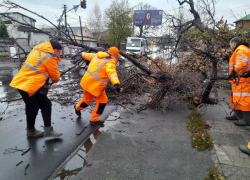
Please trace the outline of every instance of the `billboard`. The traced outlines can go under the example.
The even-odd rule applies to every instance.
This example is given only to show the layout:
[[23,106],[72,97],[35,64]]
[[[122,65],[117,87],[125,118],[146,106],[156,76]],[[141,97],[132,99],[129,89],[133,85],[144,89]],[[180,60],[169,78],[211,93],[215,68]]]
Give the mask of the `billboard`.
[[136,10],[134,11],[135,21],[135,25],[161,25],[162,23],[162,15],[163,11],[161,10]]

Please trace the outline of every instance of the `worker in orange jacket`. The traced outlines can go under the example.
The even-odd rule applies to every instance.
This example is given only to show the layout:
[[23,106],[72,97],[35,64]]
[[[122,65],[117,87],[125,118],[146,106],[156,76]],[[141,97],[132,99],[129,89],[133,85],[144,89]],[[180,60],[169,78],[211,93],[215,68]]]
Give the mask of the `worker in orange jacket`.
[[108,101],[107,96],[105,92],[105,89],[109,81],[114,85],[116,92],[120,92],[120,83],[116,72],[117,56],[121,57],[119,51],[116,47],[112,47],[106,52],[101,52],[101,51],[96,54],[88,53],[82,53],[82,58],[90,61],[87,71],[84,75],[80,83],[80,84],[83,89],[83,97],[78,104],[74,106],[75,112],[80,118],[81,114],[80,110],[82,110],[92,103],[95,98],[96,105],[91,115],[90,122],[92,124],[103,124],[105,121],[100,121],[100,117],[102,114]]
[[[42,43],[33,48],[20,70],[10,83],[10,87],[17,88],[23,99],[25,103],[26,118],[27,126],[27,137],[37,137],[46,136],[57,137],[62,135],[62,133],[56,132],[53,129],[51,125],[51,109],[52,105],[50,101],[47,96],[48,86],[49,86],[47,82],[49,77],[52,79],[53,83],[57,83],[59,81],[60,77],[58,66],[58,61],[61,61],[59,54],[62,47],[60,43],[56,41],[52,41],[48,42]],[[35,121],[39,108],[41,111],[44,123],[44,131],[36,130],[35,127]]]
[[243,43],[241,39],[237,37],[231,39],[230,43],[230,47],[234,52],[230,59],[229,64],[230,84],[231,82],[232,88],[232,93],[230,97],[231,101],[231,105],[233,108],[235,114],[239,121],[235,122],[235,125],[242,126],[246,126],[246,130],[250,130],[250,77],[246,77],[246,78],[241,77],[240,79],[235,76],[235,74],[241,74],[245,72],[250,70],[250,51],[248,47],[249,46],[247,43]]

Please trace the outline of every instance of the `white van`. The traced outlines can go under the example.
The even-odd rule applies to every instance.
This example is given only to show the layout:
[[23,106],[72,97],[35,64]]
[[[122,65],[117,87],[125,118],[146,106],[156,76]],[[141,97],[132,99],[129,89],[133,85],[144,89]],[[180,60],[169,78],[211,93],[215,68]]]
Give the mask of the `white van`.
[[133,37],[129,37],[127,38],[126,49],[126,53],[130,55],[145,55],[148,51],[148,44],[146,39],[144,38]]

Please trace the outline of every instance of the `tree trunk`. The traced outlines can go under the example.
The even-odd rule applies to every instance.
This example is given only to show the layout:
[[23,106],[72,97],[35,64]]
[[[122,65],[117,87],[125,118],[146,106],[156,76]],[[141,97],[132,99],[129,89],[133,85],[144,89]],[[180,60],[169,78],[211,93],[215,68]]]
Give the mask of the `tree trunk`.
[[205,90],[202,96],[202,102],[208,102],[209,100],[209,96],[213,86],[216,81],[217,73],[217,61],[215,58],[212,62],[212,71],[211,78],[207,85],[206,86]]

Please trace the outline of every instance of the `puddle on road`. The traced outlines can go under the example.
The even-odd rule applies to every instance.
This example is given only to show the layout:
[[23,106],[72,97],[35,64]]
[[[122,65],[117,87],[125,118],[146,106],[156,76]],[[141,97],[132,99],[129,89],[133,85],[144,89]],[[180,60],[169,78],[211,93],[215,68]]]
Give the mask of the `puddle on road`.
[[8,100],[14,97],[16,97],[17,93],[17,91],[9,86],[9,84],[14,76],[18,71],[18,67],[1,67],[0,70],[0,99],[3,100],[3,99]]
[[74,176],[84,168],[93,165],[85,159],[86,155],[91,149],[96,142],[97,142],[98,138],[102,133],[106,131],[112,126],[116,124],[117,120],[121,118],[120,116],[120,112],[119,111],[115,111],[114,113],[113,111],[105,121],[105,123],[104,127],[102,127],[98,128],[95,132],[94,131],[91,135],[84,143],[82,147],[78,151],[75,156],[72,157],[70,161],[69,160],[62,171],[54,177],[54,180],[62,180],[70,178],[73,176]]
[[91,136],[87,139],[82,147],[72,159],[68,162],[67,163],[63,170],[53,179],[58,180],[63,180],[70,177],[75,175],[85,167],[92,165],[88,163],[85,158],[86,156],[86,155],[92,147],[95,142],[96,142],[98,137],[102,132],[99,131],[99,128],[97,131],[93,132]]

